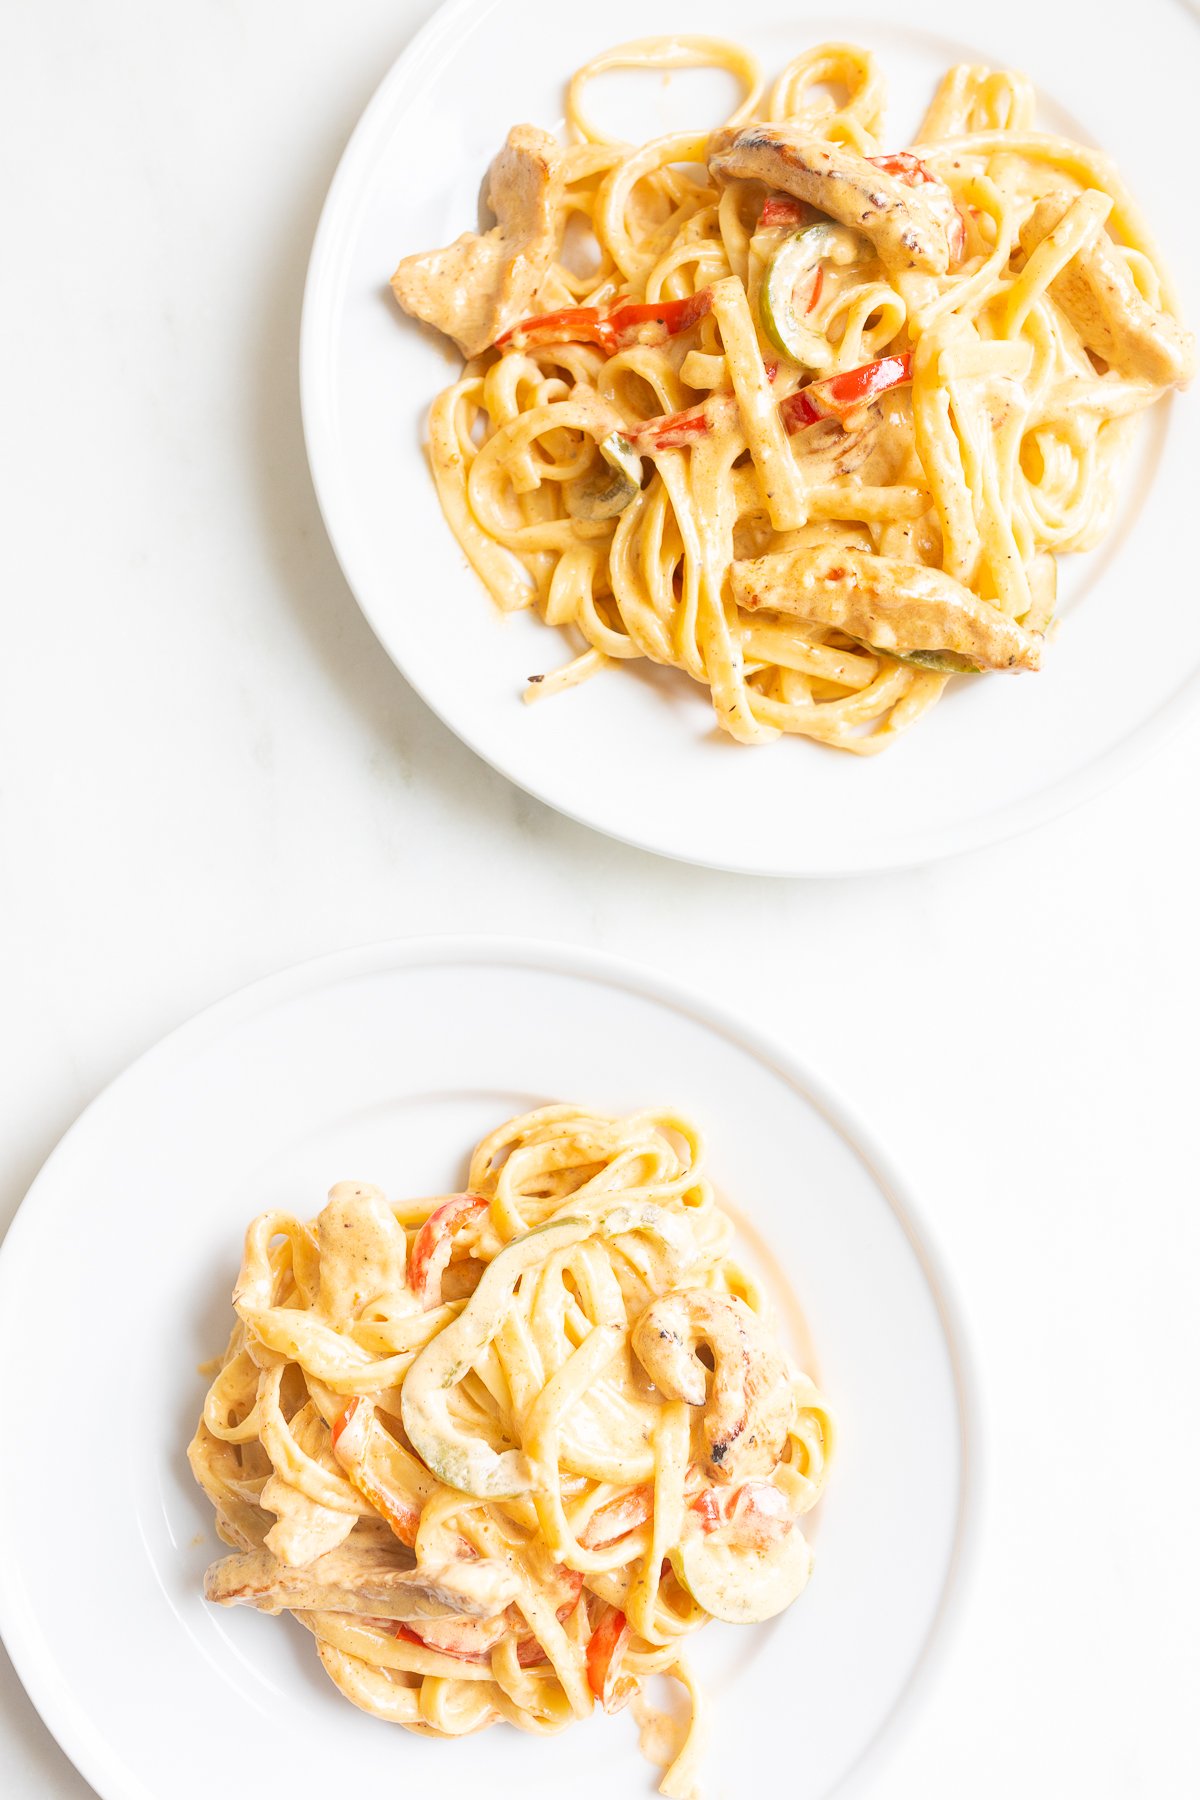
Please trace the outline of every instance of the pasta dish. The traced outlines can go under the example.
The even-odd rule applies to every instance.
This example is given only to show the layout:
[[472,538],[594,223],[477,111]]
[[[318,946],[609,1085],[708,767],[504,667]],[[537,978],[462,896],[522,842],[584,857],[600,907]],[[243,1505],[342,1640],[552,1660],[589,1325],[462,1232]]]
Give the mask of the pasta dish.
[[[1106,155],[1035,127],[1033,89],[1021,75],[963,64],[945,74],[912,145],[898,148],[885,132],[883,75],[869,51],[834,42],[804,52],[767,88],[750,53],[720,40],[683,36],[628,43],[593,59],[568,83],[566,144],[530,125],[516,125],[488,172],[492,226],[401,262],[391,281],[400,306],[456,340],[467,366],[432,406],[428,448],[441,505],[465,555],[502,609],[536,607],[548,625],[574,628],[579,652],[553,673],[532,676],[527,698],[559,691],[619,661],[647,657],[708,687],[718,726],[744,744],[795,733],[859,754],[879,752],[933,704],[955,673],[1037,670],[1055,617],[1057,556],[1096,545],[1112,516],[1137,415],[1192,374],[1195,352],[1145,223]],[[588,111],[590,83],[608,69],[704,66],[732,72],[744,97],[723,129],[671,134],[635,147],[607,136]]]
[[206,1573],[208,1600],[292,1613],[313,1635],[324,1670],[355,1705],[415,1732],[457,1737],[505,1719],[528,1732],[553,1733],[600,1706],[647,1708],[643,1687],[653,1674],[671,1675],[687,1691],[689,1724],[669,1755],[661,1793],[693,1794],[701,1702],[685,1656],[685,1640],[711,1619],[755,1623],[783,1611],[807,1584],[812,1556],[800,1524],[823,1490],[833,1434],[826,1402],[781,1347],[758,1287],[728,1254],[733,1229],[703,1174],[703,1146],[693,1126],[675,1115],[594,1116],[562,1104],[509,1121],[480,1143],[471,1160],[468,1191],[445,1198],[391,1202],[374,1186],[341,1182],[311,1224],[274,1210],[251,1223],[233,1302],[238,1319],[188,1455],[231,1552]]

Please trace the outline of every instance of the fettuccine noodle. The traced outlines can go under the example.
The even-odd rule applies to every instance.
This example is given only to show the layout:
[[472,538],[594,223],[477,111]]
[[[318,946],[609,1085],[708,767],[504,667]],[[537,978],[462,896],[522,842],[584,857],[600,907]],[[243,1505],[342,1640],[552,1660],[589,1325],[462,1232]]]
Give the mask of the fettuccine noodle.
[[[431,410],[429,452],[441,505],[463,551],[502,609],[537,608],[548,625],[571,628],[582,648],[557,672],[532,677],[527,698],[559,691],[613,664],[641,657],[682,670],[709,689],[718,725],[744,744],[796,733],[863,755],[885,748],[939,698],[952,672],[1038,667],[1055,610],[1057,556],[1094,547],[1110,523],[1137,414],[1191,374],[1194,351],[1148,229],[1106,155],[1034,127],[1034,92],[1020,75],[962,64],[946,73],[911,149],[899,153],[884,134],[884,77],[868,50],[828,43],[801,54],[767,90],[753,55],[729,42],[682,36],[630,43],[596,57],[568,83],[566,146],[529,126],[516,127],[490,173],[495,230],[402,262],[392,282],[400,304],[457,338],[468,364]],[[700,67],[727,69],[742,95],[724,130],[675,133],[637,147],[608,138],[591,111],[591,83],[608,69]]]
[[812,1555],[799,1523],[823,1491],[834,1432],[824,1398],[782,1349],[758,1287],[728,1254],[733,1229],[703,1174],[703,1146],[694,1126],[674,1114],[590,1115],[564,1104],[511,1120],[476,1147],[465,1194],[395,1203],[371,1186],[342,1182],[311,1224],[275,1210],[251,1223],[233,1301],[238,1319],[188,1455],[233,1553],[209,1568],[205,1593],[213,1602],[289,1611],[312,1633],[325,1671],[355,1705],[415,1732],[456,1737],[504,1720],[532,1733],[555,1732],[594,1709],[618,1710],[656,1674],[674,1677],[688,1698],[691,1723],[661,1783],[664,1795],[693,1794],[701,1740],[699,1696],[684,1653],[685,1641],[712,1618],[748,1623],[778,1614],[806,1585]]

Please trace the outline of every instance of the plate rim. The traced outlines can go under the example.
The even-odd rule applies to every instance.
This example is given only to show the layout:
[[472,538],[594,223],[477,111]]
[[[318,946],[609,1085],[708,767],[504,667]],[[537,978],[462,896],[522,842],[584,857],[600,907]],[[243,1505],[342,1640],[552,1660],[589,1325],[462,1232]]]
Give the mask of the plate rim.
[[[922,867],[998,843],[1048,823],[1101,794],[1133,772],[1181,730],[1200,703],[1200,661],[1163,702],[1102,753],[1043,788],[966,821],[917,836],[910,851],[901,845],[823,858],[810,853],[772,860],[695,852],[654,842],[651,835],[599,820],[545,791],[544,784],[513,772],[467,720],[452,719],[405,662],[401,645],[394,648],[371,596],[372,584],[365,570],[359,577],[352,520],[339,495],[337,440],[332,418],[322,427],[323,389],[332,394],[332,356],[327,354],[339,282],[338,252],[352,215],[356,179],[369,170],[377,136],[390,117],[393,90],[411,79],[449,36],[493,12],[501,0],[444,0],[384,73],[362,111],[340,155],[318,221],[303,288],[298,359],[301,420],[311,480],[325,531],[350,593],[379,644],[408,686],[451,734],[515,788],[573,822],[616,841],[684,865],[784,879],[834,879]],[[1169,421],[1172,396],[1160,400]],[[1162,9],[1174,14],[1180,9],[1172,3]]]
[[[325,986],[397,968],[430,968],[442,964],[483,963],[582,978],[649,999],[717,1032],[758,1060],[814,1105],[866,1166],[903,1231],[933,1298],[948,1353],[956,1402],[960,1465],[954,1538],[936,1609],[906,1679],[859,1755],[830,1792],[845,1800],[857,1793],[927,1702],[962,1622],[978,1562],[983,1485],[982,1413],[974,1350],[954,1282],[911,1185],[854,1104],[779,1038],[709,994],[637,961],[579,944],[502,934],[431,934],[382,940],[303,959],[227,993],[160,1036],[123,1068],[92,1098],[55,1144],[21,1200],[0,1245],[0,1343],[4,1337],[5,1294],[19,1283],[22,1248],[42,1190],[49,1187],[65,1147],[103,1121],[108,1106],[157,1064],[259,1012],[302,997]],[[0,1637],[27,1696],[60,1749],[103,1800],[145,1800],[141,1781],[110,1780],[107,1744],[74,1691],[57,1683],[53,1662],[42,1661],[34,1631],[26,1633],[24,1599],[0,1558]]]

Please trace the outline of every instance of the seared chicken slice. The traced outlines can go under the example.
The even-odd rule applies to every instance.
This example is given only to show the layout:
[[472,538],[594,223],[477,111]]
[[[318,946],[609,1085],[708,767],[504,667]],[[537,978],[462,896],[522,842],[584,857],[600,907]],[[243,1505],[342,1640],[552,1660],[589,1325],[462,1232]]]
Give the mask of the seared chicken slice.
[[514,126],[489,171],[487,201],[498,222],[487,234],[464,233],[451,246],[403,258],[390,281],[399,306],[453,338],[467,359],[484,351],[510,326],[531,311],[539,285],[557,247],[558,217],[563,188],[560,148],[554,138],[531,125]]
[[[1195,371],[1195,341],[1169,314],[1149,304],[1139,292],[1127,265],[1112,242],[1102,231],[1090,245],[1079,251],[1051,283],[1049,292],[1076,328],[1085,346],[1123,375],[1161,386],[1185,383]],[[1041,199],[1019,231],[1021,247],[1029,256],[1059,222],[1072,202],[1069,195],[1057,194]]]
[[731,564],[732,592],[737,605],[749,612],[774,610],[834,628],[878,650],[898,656],[948,653],[980,668],[1039,668],[1043,635],[1031,633],[940,570],[851,548],[824,545],[768,555]]
[[[370,1184],[345,1181],[334,1185],[316,1222],[320,1262],[319,1307],[325,1318],[338,1329],[356,1319],[370,1302],[394,1301],[407,1290],[407,1239],[381,1191]],[[418,1309],[414,1298],[411,1310]]]
[[266,1551],[229,1556],[212,1565],[205,1574],[205,1599],[221,1605],[245,1604],[266,1612],[324,1610],[401,1620],[444,1617],[459,1614],[489,1618],[513,1601],[518,1585],[508,1570],[485,1559],[415,1570],[403,1556],[376,1548],[362,1551],[352,1548],[330,1551],[303,1568],[288,1567]]
[[875,246],[885,265],[894,270],[915,268],[938,274],[946,273],[953,259],[952,239],[957,217],[945,186],[937,180],[911,185],[846,147],[814,139],[799,127],[763,122],[748,125],[731,137],[727,129],[709,141],[709,166],[719,178],[756,179],[808,203],[839,222],[864,234]]

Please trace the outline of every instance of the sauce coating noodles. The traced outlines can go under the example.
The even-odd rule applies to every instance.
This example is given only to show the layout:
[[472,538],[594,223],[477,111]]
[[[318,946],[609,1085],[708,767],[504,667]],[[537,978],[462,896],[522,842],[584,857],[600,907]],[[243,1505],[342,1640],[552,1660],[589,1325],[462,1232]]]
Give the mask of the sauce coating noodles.
[[[718,726],[745,744],[795,733],[860,754],[879,752],[935,702],[954,671],[1037,668],[1054,613],[1057,556],[1095,546],[1111,519],[1137,414],[1190,375],[1194,353],[1148,230],[1106,155],[1034,127],[1034,91],[1020,75],[962,64],[945,74],[912,147],[899,152],[885,134],[883,73],[869,50],[834,42],[805,51],[767,88],[753,55],[730,42],[682,36],[629,43],[594,58],[567,85],[567,145],[519,126],[491,170],[495,231],[401,263],[392,282],[400,304],[455,336],[469,355],[463,375],[435,400],[430,421],[430,460],[443,510],[465,554],[501,609],[536,607],[547,624],[571,629],[582,648],[558,671],[534,678],[526,697],[548,696],[618,663],[641,657],[682,670],[709,690]],[[591,82],[612,68],[726,68],[743,96],[723,130],[674,133],[636,147],[608,138],[591,112]]]
[[508,1122],[477,1146],[463,1195],[392,1203],[367,1184],[341,1182],[311,1224],[276,1210],[251,1223],[233,1301],[239,1319],[205,1402],[189,1459],[232,1552],[207,1571],[205,1594],[214,1603],[290,1611],[313,1635],[324,1670],[351,1701],[372,1714],[429,1736],[462,1736],[503,1720],[535,1734],[555,1732],[594,1709],[619,1710],[657,1673],[674,1677],[689,1700],[690,1721],[661,1784],[666,1795],[694,1791],[701,1701],[684,1655],[685,1641],[713,1618],[744,1624],[774,1616],[803,1590],[812,1562],[800,1521],[822,1495],[834,1436],[828,1406],[779,1344],[759,1288],[728,1254],[733,1226],[714,1200],[695,1127],[674,1113],[611,1118],[556,1105]]

